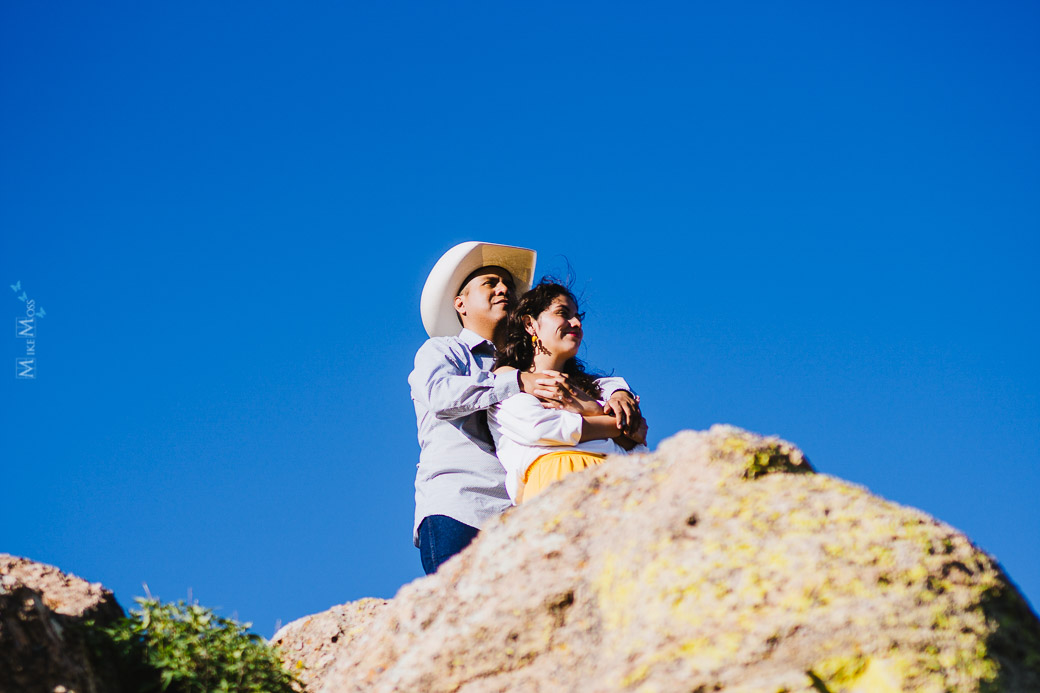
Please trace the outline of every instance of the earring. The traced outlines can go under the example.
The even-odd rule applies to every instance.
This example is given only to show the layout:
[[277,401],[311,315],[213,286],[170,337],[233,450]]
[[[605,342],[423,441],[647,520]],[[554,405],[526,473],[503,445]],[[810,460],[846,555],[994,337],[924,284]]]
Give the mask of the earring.
[[552,356],[550,351],[542,344],[536,335],[532,335],[532,343],[535,353]]

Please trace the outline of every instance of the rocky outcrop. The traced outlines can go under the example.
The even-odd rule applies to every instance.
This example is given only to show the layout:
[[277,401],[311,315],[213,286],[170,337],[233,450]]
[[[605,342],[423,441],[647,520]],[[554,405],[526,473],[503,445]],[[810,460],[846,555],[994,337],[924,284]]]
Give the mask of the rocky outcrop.
[[278,636],[287,666],[300,669],[314,691],[713,691],[1040,691],[1040,622],[994,560],[956,530],[916,510],[890,503],[853,484],[813,472],[796,447],[719,425],[704,433],[685,432],[665,441],[654,455],[612,459],[598,468],[569,477],[530,503],[490,523],[470,548],[443,566],[439,573],[404,586],[390,602],[364,600],[288,625]]
[[282,661],[286,668],[295,673],[309,689],[323,680],[334,663],[340,640],[349,641],[357,637],[388,604],[386,600],[369,598],[343,605],[336,606],[325,612],[297,620],[282,628],[269,641],[280,648]]
[[114,667],[94,659],[83,624],[88,621],[105,626],[124,615],[110,591],[51,566],[0,553],[0,692],[23,693],[41,692],[96,693],[122,690],[122,683]]

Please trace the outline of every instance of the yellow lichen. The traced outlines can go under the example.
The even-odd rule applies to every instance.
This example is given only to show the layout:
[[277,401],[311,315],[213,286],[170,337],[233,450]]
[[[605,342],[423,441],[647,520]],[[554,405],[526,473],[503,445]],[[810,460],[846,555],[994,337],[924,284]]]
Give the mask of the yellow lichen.
[[899,672],[899,666],[895,660],[882,659],[880,660],[869,660],[866,666],[857,679],[853,681],[844,689],[844,693],[899,693],[904,690],[902,678]]
[[810,670],[814,676],[818,678],[830,688],[838,688],[857,679],[867,667],[868,659],[859,655],[831,657],[816,663]]
[[[600,569],[593,585],[603,627],[608,633],[607,656],[628,662],[623,687],[650,685],[656,663],[682,660],[684,671],[707,674],[764,645],[771,635],[758,627],[780,617],[789,628],[828,613],[844,614],[844,623],[863,633],[875,626],[899,633],[899,646],[884,654],[886,645],[863,640],[862,651],[816,663],[810,670],[830,692],[975,690],[978,684],[997,680],[999,672],[984,643],[1005,617],[984,613],[981,605],[999,598],[1004,582],[995,563],[950,529],[917,512],[881,501],[884,507],[864,489],[826,476],[803,477],[785,492],[782,506],[762,506],[761,496],[792,481],[767,474],[754,484],[728,484],[725,496],[697,508],[696,542],[686,530],[668,533],[645,545],[621,547],[598,560]],[[754,445],[734,435],[724,443],[722,451],[766,469],[772,457],[789,450]],[[636,643],[652,623],[666,644],[655,652]],[[862,608],[878,595],[897,609],[873,613]],[[793,679],[781,682],[791,690],[810,690]]]
[[643,664],[622,678],[621,683],[622,686],[627,687],[643,680],[646,678],[649,672],[650,668],[648,664]]
[[718,448],[725,453],[742,453],[748,449],[748,441],[744,437],[736,436],[731,436],[722,441]]
[[922,564],[918,563],[907,572],[907,578],[913,582],[918,582],[924,579],[928,574],[927,568]]

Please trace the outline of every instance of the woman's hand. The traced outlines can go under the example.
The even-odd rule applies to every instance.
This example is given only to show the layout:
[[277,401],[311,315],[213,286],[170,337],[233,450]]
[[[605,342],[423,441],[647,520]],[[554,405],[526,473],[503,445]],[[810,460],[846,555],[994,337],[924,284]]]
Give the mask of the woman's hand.
[[627,451],[630,451],[636,447],[637,443],[626,435],[622,434],[615,438],[614,437],[614,442],[620,447]]
[[[567,400],[572,396],[567,388],[567,377],[563,374],[559,374],[555,371],[538,372],[522,371],[519,374],[519,383],[522,391],[535,396],[542,402],[543,408],[562,409]],[[502,367],[494,371],[496,375],[499,371],[516,370],[509,367]],[[548,377],[553,374],[564,375],[562,379]]]
[[538,386],[532,393],[540,398],[545,408],[569,411],[585,416],[599,415],[604,413],[603,408],[597,400],[575,384],[571,382],[567,374],[552,370],[547,370],[536,373]]

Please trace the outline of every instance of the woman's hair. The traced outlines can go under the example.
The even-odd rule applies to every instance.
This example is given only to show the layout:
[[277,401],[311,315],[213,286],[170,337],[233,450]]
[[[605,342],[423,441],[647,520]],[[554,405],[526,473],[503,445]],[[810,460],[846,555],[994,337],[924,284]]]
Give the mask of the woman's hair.
[[[505,345],[498,353],[495,367],[510,366],[522,371],[528,371],[533,365],[535,352],[531,337],[526,330],[524,317],[528,316],[535,321],[541,313],[550,307],[554,300],[561,296],[570,298],[577,307],[578,302],[573,293],[565,286],[550,278],[543,277],[538,284],[522,296],[507,317]],[[597,374],[587,372],[585,364],[579,358],[573,357],[566,361],[562,369],[570,378],[573,383],[593,397],[600,397],[602,392],[596,381]]]

